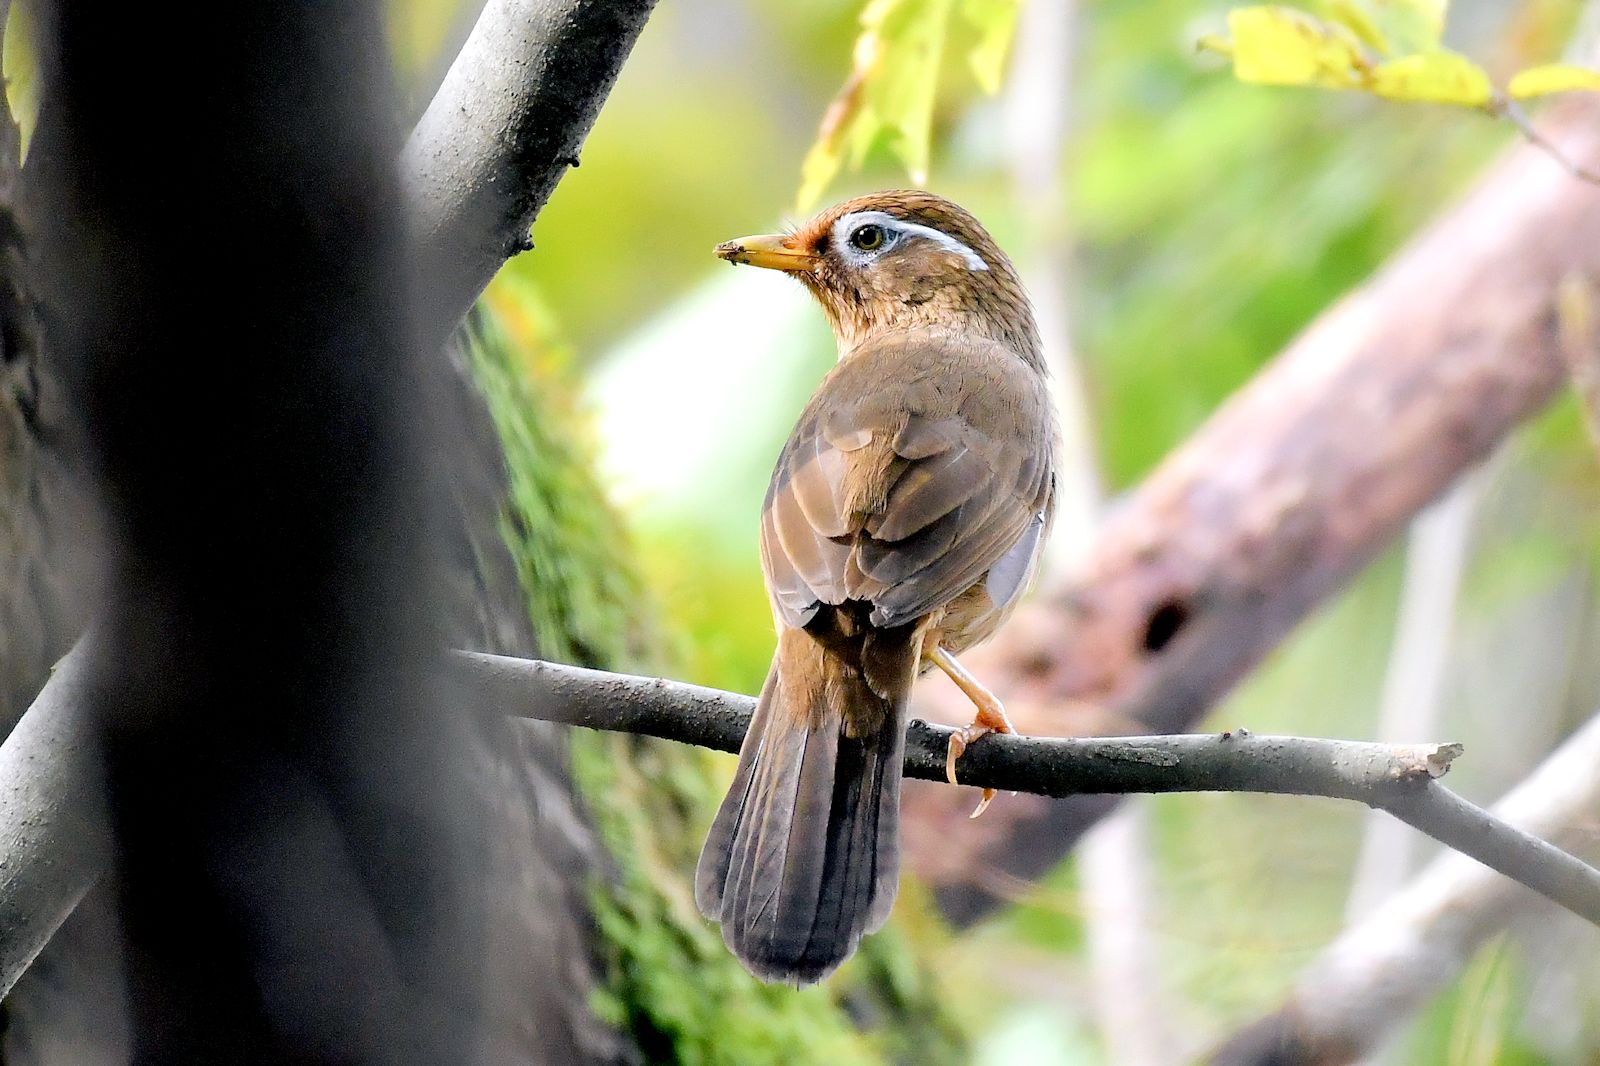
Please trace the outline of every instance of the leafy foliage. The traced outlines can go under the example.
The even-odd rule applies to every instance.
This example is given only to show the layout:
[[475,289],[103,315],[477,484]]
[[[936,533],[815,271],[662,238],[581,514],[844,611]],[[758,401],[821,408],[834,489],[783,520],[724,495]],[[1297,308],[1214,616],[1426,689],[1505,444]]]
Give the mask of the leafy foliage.
[[1394,100],[1451,104],[1500,113],[1508,102],[1567,91],[1600,89],[1600,73],[1557,63],[1530,68],[1512,77],[1504,94],[1496,90],[1489,75],[1478,63],[1441,45],[1448,0],[1322,0],[1316,13],[1282,5],[1261,5],[1234,9],[1228,15],[1229,37],[1209,35],[1199,40],[1199,48],[1230,56],[1238,80],[1258,84],[1355,90]]
[[[817,139],[803,163],[798,210],[808,211],[844,165],[859,168],[873,149],[883,144],[905,167],[916,185],[927,181],[933,111],[940,69],[957,0],[869,0],[861,16],[862,31],[854,46],[852,71],[826,112]],[[961,22],[976,39],[968,54],[970,68],[979,85],[989,94],[998,91],[1005,56],[1022,0],[960,0]]]

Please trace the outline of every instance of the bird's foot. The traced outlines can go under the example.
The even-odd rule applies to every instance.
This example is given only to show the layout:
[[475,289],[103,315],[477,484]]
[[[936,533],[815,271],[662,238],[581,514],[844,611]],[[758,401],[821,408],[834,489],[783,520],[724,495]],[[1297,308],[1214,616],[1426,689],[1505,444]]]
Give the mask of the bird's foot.
[[[990,733],[1016,733],[998,700],[994,700],[992,706],[979,705],[978,714],[973,723],[954,732],[948,741],[946,766],[947,777],[951,784],[958,784],[956,773],[956,763],[974,741]],[[996,789],[984,787],[979,803],[969,817],[975,819],[985,811],[996,795]]]
[[[1001,701],[966,670],[949,650],[937,644],[925,652],[927,658],[945,672],[973,703],[977,712],[973,723],[953,733],[948,745],[946,766],[947,778],[951,784],[958,784],[956,773],[956,762],[972,742],[991,732],[1008,733],[1016,732],[1006,715]],[[995,789],[985,788],[980,802],[970,817],[975,818],[982,814],[997,793]]]

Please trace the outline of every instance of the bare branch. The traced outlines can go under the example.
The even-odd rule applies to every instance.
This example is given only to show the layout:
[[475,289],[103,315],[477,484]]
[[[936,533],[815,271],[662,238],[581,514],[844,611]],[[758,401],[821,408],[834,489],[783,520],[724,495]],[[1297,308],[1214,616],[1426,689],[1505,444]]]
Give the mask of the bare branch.
[[440,341],[454,328],[505,260],[530,247],[529,228],[566,169],[577,165],[582,145],[656,0],[488,0],[469,38],[403,150],[400,165],[425,279],[421,323]]
[[[1343,1063],[1374,1052],[1463,969],[1478,948],[1503,929],[1514,916],[1542,907],[1540,899],[1463,855],[1446,853],[1364,920],[1343,933],[1300,976],[1286,1005],[1233,1036],[1213,1057],[1214,1066],[1260,1066],[1284,1062]],[[1600,809],[1600,718],[1599,714],[1570,737],[1531,774],[1492,808],[1493,816],[1520,829],[1571,846],[1594,845],[1594,821]]]
[[[1344,798],[1381,808],[1600,925],[1600,871],[1465,801],[1436,783],[1462,749],[1454,744],[1387,745],[1367,742],[1255,735],[1238,733],[1108,738],[987,737],[966,753],[959,768],[966,784],[1047,795],[1237,791]],[[16,946],[4,944],[2,980],[14,981],[105,863],[103,831],[81,799],[82,781],[91,773],[72,671],[63,667],[0,750],[0,770],[20,782],[15,793],[0,794],[0,872],[45,866],[45,873],[0,879],[0,918],[25,911],[17,926]],[[465,704],[513,716],[646,735],[732,752],[739,749],[755,702],[749,697],[661,679],[614,674],[532,660],[457,651],[449,671]],[[914,720],[908,731],[904,773],[909,777],[941,782],[950,729]],[[53,812],[76,812],[77,817],[48,817]]]
[[1579,163],[1564,153],[1561,147],[1543,135],[1532,123],[1526,112],[1515,102],[1505,98],[1500,98],[1493,102],[1488,109],[1490,114],[1504,118],[1515,127],[1527,142],[1545,153],[1575,179],[1591,184],[1600,185],[1600,173]]
[[[1113,738],[1051,738],[993,735],[969,750],[959,766],[963,784],[1058,797],[1090,793],[1106,794],[1233,791],[1330,797],[1356,801],[1384,810],[1600,925],[1600,873],[1576,858],[1501,821],[1434,782],[1462,750],[1455,744],[1388,745],[1365,742],[1254,735],[1242,731],[1235,733]],[[464,683],[477,693],[479,704],[509,714],[595,728],[651,735],[731,752],[739,749],[754,703],[749,697],[658,679],[606,673],[548,663],[473,653],[459,653],[465,666]],[[904,772],[908,778],[942,781],[950,728],[913,720],[908,731]]]

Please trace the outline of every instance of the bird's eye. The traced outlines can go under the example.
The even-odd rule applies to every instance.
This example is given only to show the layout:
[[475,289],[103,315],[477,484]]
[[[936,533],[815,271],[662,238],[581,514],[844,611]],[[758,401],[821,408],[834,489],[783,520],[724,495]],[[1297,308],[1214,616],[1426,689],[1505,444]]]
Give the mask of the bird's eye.
[[863,251],[875,251],[884,244],[886,234],[882,226],[872,224],[868,224],[859,227],[850,235],[850,243],[856,248]]

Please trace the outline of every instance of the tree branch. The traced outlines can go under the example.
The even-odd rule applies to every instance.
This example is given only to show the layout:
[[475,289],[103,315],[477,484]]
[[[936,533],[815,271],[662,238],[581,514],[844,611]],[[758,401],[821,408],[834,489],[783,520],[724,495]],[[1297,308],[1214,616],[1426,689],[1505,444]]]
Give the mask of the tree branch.
[[[1445,853],[1368,917],[1342,933],[1297,979],[1287,1004],[1232,1036],[1209,1060],[1216,1066],[1260,1066],[1288,1062],[1339,1063],[1353,1061],[1378,1050],[1390,1036],[1460,973],[1478,948],[1501,931],[1514,916],[1538,909],[1540,900],[1463,855]],[[1492,816],[1529,833],[1593,851],[1595,819],[1600,809],[1600,714],[1567,738],[1543,763],[1492,807]]]
[[[1390,745],[1364,742],[1238,733],[1108,738],[1054,738],[990,735],[964,755],[959,767],[961,783],[1060,798],[1087,793],[1108,794],[1231,791],[1327,797],[1351,800],[1381,809],[1600,925],[1600,872],[1546,842],[1514,828],[1436,783],[1462,749],[1454,744]],[[687,684],[478,653],[459,653],[465,685],[477,694],[480,705],[508,714],[594,728],[650,735],[730,752],[738,750],[755,703],[751,698]],[[943,782],[950,728],[914,720],[908,729],[904,773],[909,778]]]
[[400,168],[421,263],[424,341],[443,342],[507,258],[532,246],[528,236],[532,223],[567,168],[577,166],[582,145],[656,0],[488,0],[473,30],[401,153]]
[[[1205,791],[1237,791],[1344,798],[1384,810],[1600,925],[1600,871],[1456,796],[1436,782],[1461,750],[1454,744],[1387,745],[1367,742],[1253,735],[1240,733],[1108,738],[1049,738],[991,735],[969,750],[958,767],[964,784],[1052,796]],[[104,863],[103,828],[80,798],[86,774],[92,776],[69,658],[0,750],[0,779],[17,786],[0,795],[0,872],[0,914],[8,943],[0,944],[0,995],[12,984],[88,886]],[[474,652],[455,652],[449,672],[465,705],[512,716],[657,737],[729,752],[739,750],[755,702],[749,697],[688,684]],[[908,777],[942,782],[950,728],[913,720],[908,731],[904,773]],[[51,812],[76,812],[73,818],[50,817]]]

